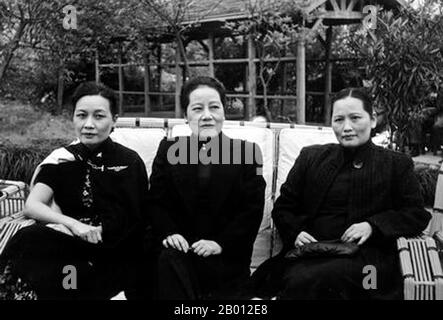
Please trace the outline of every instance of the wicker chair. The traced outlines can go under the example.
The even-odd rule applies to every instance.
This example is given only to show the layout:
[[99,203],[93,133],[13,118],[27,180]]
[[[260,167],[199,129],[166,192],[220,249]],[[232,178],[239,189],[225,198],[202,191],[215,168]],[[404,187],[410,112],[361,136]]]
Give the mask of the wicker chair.
[[432,219],[428,228],[428,235],[433,236],[433,238],[426,236],[411,239],[401,238],[397,240],[401,262],[403,276],[404,278],[404,296],[406,300],[443,300],[443,278],[442,267],[440,257],[443,253],[443,164],[440,169],[436,187],[435,198],[432,214]]
[[0,188],[2,195],[0,198],[0,253],[2,252],[8,240],[21,228],[35,223],[34,220],[25,218],[22,211],[23,210],[26,198],[29,192],[29,188],[27,184],[20,181],[0,180]]

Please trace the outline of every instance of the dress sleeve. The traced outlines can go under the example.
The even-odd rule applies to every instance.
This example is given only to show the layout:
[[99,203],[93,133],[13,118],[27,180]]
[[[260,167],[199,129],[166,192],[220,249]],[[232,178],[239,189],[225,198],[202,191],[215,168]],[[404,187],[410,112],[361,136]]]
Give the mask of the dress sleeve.
[[168,167],[167,154],[169,146],[168,145],[166,137],[160,144],[156,155],[153,162],[151,178],[150,177],[149,203],[153,225],[157,239],[162,240],[169,235],[177,233],[180,233],[178,226],[174,222],[171,217],[171,213],[167,205],[170,201],[170,197],[168,193],[168,187],[171,183],[169,174],[168,173]]
[[42,183],[48,186],[53,190],[56,190],[57,188],[58,181],[57,177],[59,176],[57,172],[57,165],[53,164],[46,164],[41,166],[40,170],[35,179],[34,184],[41,183]]
[[370,224],[375,227],[382,237],[395,238],[402,236],[415,236],[425,229],[430,219],[430,214],[424,208],[422,199],[419,188],[419,184],[414,172],[414,166],[411,158],[402,157],[396,160],[396,164],[393,176],[393,209],[380,212],[372,216],[367,219]]
[[224,254],[232,257],[241,254],[251,246],[252,246],[257,235],[263,216],[265,193],[266,183],[262,175],[263,163],[263,159],[261,151],[257,144],[253,144],[253,151],[257,154],[253,157],[255,160],[253,164],[244,164],[243,178],[244,184],[242,188],[243,190],[241,197],[242,203],[237,215],[224,229],[219,236],[214,239],[222,248]]

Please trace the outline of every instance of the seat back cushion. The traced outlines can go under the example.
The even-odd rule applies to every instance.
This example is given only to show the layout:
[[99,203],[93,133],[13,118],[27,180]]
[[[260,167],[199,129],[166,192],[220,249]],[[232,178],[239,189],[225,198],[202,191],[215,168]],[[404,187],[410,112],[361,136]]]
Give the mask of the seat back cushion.
[[112,140],[121,144],[137,152],[145,163],[146,169],[149,177],[152,171],[152,164],[154,159],[157,152],[158,147],[161,141],[166,135],[166,131],[162,129],[156,128],[116,128],[111,135]]
[[430,222],[427,228],[425,229],[424,234],[432,237],[435,232],[443,231],[443,163],[439,170],[436,187],[434,204],[433,206],[433,210],[430,210],[432,217]]

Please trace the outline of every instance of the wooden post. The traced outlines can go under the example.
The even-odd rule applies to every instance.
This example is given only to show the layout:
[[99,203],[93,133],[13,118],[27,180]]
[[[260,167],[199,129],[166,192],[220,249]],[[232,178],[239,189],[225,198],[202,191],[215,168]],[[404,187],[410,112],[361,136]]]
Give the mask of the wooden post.
[[331,97],[330,97],[332,90],[332,68],[333,66],[331,62],[331,55],[332,33],[332,25],[327,30],[326,38],[325,57],[326,57],[325,62],[326,62],[325,67],[325,81],[324,104],[324,122],[327,127],[331,124]]
[[64,63],[63,58],[60,57],[58,72],[58,76],[57,95],[57,105],[60,111],[62,109],[63,105],[64,82]]
[[97,84],[100,82],[100,77],[99,60],[99,53],[98,48],[96,48],[95,53],[95,80]]
[[180,93],[182,85],[182,73],[183,71],[180,66],[181,58],[180,52],[178,46],[176,48],[176,61],[175,72],[176,76],[175,95],[175,117],[180,119],[181,115],[180,98]]
[[[288,72],[286,71],[288,70],[287,63],[283,62],[283,67],[282,74],[283,72],[282,78],[282,82],[281,86],[282,90],[281,95],[286,95],[287,93],[287,92]],[[285,108],[288,103],[289,102],[285,100],[281,100],[280,116],[282,116]]]
[[305,43],[304,39],[300,39],[297,44],[297,57],[296,66],[297,86],[296,90],[297,94],[297,104],[296,115],[298,124],[305,124],[305,96],[306,92],[305,81]]
[[255,101],[256,93],[256,87],[257,89],[256,80],[256,66],[254,60],[256,56],[256,50],[253,38],[252,36],[248,36],[248,94],[249,92],[248,102],[245,108],[245,120],[251,120],[254,115],[255,117],[256,111],[256,99]]
[[[162,52],[162,48],[161,44],[158,44],[157,51],[157,63],[158,86],[158,90],[160,93],[162,89],[161,86],[162,68],[163,67],[159,64],[161,63]],[[160,110],[163,110],[163,95],[159,95],[158,97],[159,101],[159,106]]]
[[215,77],[214,58],[214,35],[213,33],[209,33],[208,43],[209,51],[209,74],[211,77]]
[[119,92],[119,109],[118,114],[121,116],[123,116],[123,92],[124,88],[123,83],[123,76],[122,57],[122,46],[120,42],[119,45],[118,64],[118,72]]
[[149,115],[151,107],[149,92],[150,92],[150,73],[149,58],[148,54],[145,54],[144,57],[144,115],[147,116]]

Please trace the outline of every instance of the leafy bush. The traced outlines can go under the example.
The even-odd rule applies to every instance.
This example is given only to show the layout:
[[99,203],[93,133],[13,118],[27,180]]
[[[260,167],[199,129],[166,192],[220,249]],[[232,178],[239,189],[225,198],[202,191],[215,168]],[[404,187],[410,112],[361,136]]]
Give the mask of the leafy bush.
[[37,298],[36,294],[30,287],[27,283],[23,281],[19,278],[12,274],[10,265],[8,263],[4,268],[0,268],[0,300],[36,300]]
[[425,165],[418,165],[415,169],[415,173],[420,185],[420,191],[426,207],[433,207],[434,203],[436,189],[436,185],[439,171],[438,169],[434,169]]
[[390,12],[380,12],[376,30],[373,33],[369,32],[362,37],[356,40],[356,45],[362,55],[362,60],[366,67],[366,72],[372,86],[372,94],[375,99],[376,108],[387,111],[389,123],[395,135],[396,142],[402,152],[418,132],[412,128],[420,127],[426,119],[426,108],[433,103],[434,97],[443,83],[443,49],[440,44],[443,36],[443,15],[435,13],[431,4],[438,2],[434,0],[429,0],[429,5],[419,10],[403,9],[398,16]]
[[68,144],[70,141],[59,139],[48,140],[36,139],[31,141],[32,144],[28,145],[17,145],[7,142],[0,143],[0,178],[3,179],[23,181],[27,183],[30,183],[34,170],[37,166],[45,157],[49,155],[51,151],[57,148]]

